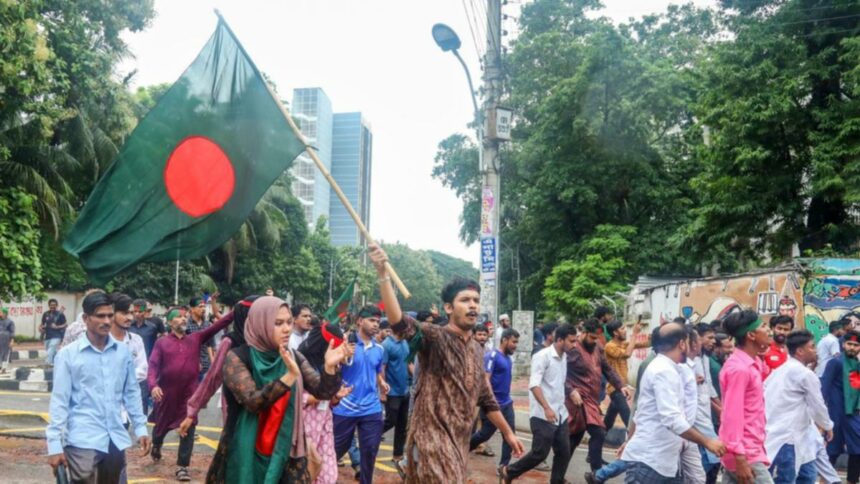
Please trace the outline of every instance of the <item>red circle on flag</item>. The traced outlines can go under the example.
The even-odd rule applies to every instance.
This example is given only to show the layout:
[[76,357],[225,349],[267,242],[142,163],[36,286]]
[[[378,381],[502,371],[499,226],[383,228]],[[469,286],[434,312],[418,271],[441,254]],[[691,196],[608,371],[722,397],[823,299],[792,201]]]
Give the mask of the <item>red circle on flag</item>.
[[234,190],[235,182],[234,169],[226,153],[213,141],[205,137],[195,135],[184,139],[176,146],[168,159],[164,172],[164,181],[169,197],[181,211],[193,217],[200,217],[216,211],[223,207],[230,198]]

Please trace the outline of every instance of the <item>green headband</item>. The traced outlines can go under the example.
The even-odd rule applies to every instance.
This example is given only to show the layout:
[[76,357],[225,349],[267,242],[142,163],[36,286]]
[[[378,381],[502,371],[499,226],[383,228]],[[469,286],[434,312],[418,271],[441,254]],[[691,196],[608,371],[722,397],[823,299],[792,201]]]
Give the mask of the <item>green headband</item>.
[[175,317],[181,316],[182,312],[178,309],[174,309],[170,311],[169,311],[166,318],[168,322],[172,321]]
[[758,328],[763,322],[761,318],[757,318],[757,319],[742,329],[736,336],[739,344],[743,344],[740,340],[744,338],[747,334],[758,329]]
[[0,313],[7,314],[7,316],[9,312],[9,308],[5,307],[0,307]]

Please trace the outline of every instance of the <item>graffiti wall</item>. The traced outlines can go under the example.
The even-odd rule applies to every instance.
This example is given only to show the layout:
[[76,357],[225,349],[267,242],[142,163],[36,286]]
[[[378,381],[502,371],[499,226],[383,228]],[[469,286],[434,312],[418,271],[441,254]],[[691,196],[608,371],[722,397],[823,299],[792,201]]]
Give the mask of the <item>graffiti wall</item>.
[[804,285],[804,318],[806,325],[818,338],[827,333],[829,322],[840,319],[846,313],[852,311],[860,311],[860,260],[854,259],[817,259],[805,261],[805,268],[810,274]]
[[796,273],[790,269],[777,272],[743,275],[719,279],[696,280],[685,283],[681,286],[680,311],[682,316],[694,323],[711,321],[723,318],[729,314],[749,308],[755,310],[766,319],[779,314],[783,314],[798,318],[798,301],[802,300],[801,282]]

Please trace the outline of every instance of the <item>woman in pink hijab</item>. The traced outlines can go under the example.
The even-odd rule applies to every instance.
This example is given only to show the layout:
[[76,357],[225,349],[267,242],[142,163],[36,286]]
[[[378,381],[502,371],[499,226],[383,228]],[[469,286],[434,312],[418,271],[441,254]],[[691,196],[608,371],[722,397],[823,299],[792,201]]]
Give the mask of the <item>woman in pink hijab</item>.
[[248,313],[244,333],[246,344],[232,350],[227,354],[222,372],[225,385],[228,389],[228,418],[207,476],[207,482],[252,483],[307,483],[311,481],[308,463],[302,416],[302,392],[306,390],[320,400],[329,399],[337,393],[341,386],[340,363],[351,355],[351,346],[343,345],[335,349],[333,343],[326,352],[323,367],[318,373],[302,354],[288,349],[288,344],[293,322],[289,306],[279,298],[268,296],[255,300]]

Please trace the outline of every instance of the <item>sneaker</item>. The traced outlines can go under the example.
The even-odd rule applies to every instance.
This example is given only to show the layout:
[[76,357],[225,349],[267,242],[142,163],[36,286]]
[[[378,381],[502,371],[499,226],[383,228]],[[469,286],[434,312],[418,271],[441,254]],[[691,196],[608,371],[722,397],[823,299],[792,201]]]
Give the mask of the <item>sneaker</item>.
[[405,468],[406,462],[405,458],[403,459],[392,459],[393,465],[397,471],[401,479],[405,479],[406,475]]
[[550,472],[551,468],[549,464],[545,461],[544,461],[535,467],[535,470],[542,472]]
[[161,451],[161,447],[159,446],[153,445],[151,449],[150,455],[153,461],[154,462],[158,462],[161,460],[162,456]]
[[475,454],[483,456],[492,457],[496,456],[495,455],[495,454],[489,446],[483,446],[477,450],[476,449]]
[[191,478],[187,467],[179,467],[175,474],[177,480],[183,482],[190,482]]

